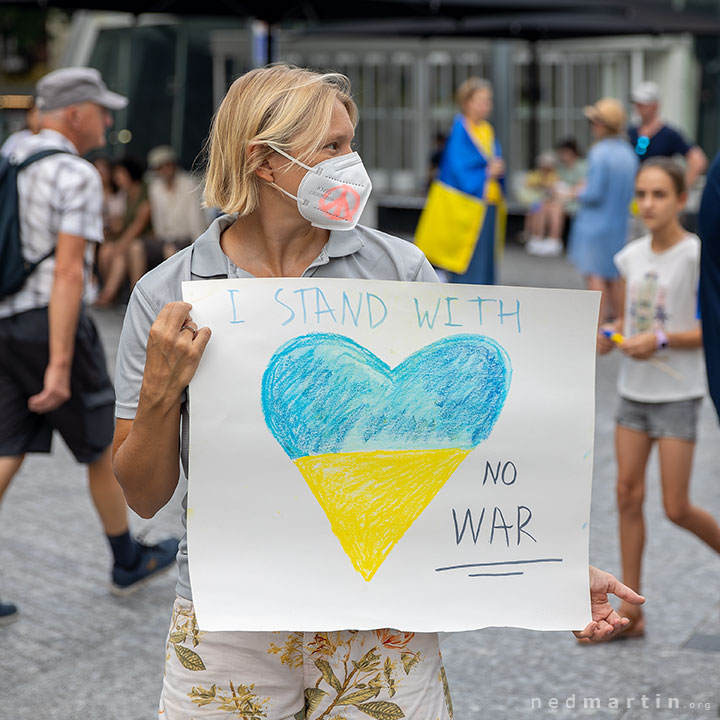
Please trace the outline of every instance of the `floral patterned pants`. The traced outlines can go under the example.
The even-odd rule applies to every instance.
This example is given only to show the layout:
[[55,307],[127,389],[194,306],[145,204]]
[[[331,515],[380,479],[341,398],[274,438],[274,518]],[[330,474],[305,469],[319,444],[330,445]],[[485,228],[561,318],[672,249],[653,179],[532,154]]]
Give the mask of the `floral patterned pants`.
[[178,597],[175,602],[168,638],[164,680],[158,720],[367,720],[372,717],[378,720],[452,720],[452,706],[436,634],[405,633],[392,630],[321,632],[203,632],[198,630],[192,602]]

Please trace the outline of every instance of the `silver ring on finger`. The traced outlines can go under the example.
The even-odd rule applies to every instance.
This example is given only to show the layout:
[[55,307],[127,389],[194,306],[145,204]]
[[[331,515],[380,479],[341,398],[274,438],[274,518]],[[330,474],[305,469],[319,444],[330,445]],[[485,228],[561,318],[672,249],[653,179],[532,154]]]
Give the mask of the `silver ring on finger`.
[[183,325],[180,330],[181,333],[184,330],[188,330],[192,332],[193,334],[193,341],[197,335],[197,330],[195,330],[192,326],[188,325]]

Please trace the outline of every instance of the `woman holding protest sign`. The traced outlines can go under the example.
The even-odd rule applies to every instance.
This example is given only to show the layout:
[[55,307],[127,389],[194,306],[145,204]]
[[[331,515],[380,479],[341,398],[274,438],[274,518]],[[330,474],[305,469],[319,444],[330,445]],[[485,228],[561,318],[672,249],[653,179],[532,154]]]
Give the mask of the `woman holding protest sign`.
[[[282,65],[251,71],[234,82],[218,111],[210,134],[206,202],[226,212],[194,244],[166,261],[139,281],[128,306],[119,350],[116,383],[118,419],[114,445],[114,469],[132,508],[149,518],[168,502],[177,486],[180,464],[187,469],[188,429],[186,389],[211,338],[210,327],[198,328],[190,317],[191,306],[181,301],[181,281],[211,278],[321,277],[432,281],[437,278],[421,252],[409,243],[357,224],[370,190],[370,181],[358,155],[351,150],[357,111],[344,75],[322,74]],[[198,632],[187,565],[187,544],[183,540],[178,555],[179,576],[160,708],[162,719],[227,717],[227,711],[243,711],[247,717],[329,719],[335,709],[348,720],[367,717],[427,720],[451,717],[452,713],[436,635],[386,630],[327,632]],[[607,601],[607,592],[615,592],[631,602],[643,600],[605,573],[591,570],[594,621],[580,634],[600,638],[622,623]]]

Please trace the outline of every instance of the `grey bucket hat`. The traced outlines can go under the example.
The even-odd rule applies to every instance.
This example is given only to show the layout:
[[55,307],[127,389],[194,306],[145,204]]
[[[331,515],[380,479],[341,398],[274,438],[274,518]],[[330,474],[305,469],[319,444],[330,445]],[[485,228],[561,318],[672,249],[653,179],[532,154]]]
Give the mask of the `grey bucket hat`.
[[105,108],[113,110],[125,108],[129,100],[121,95],[110,91],[105,84],[99,71],[93,68],[81,67],[69,67],[52,71],[39,80],[36,87],[36,104],[41,111],[49,111],[85,102],[92,102]]

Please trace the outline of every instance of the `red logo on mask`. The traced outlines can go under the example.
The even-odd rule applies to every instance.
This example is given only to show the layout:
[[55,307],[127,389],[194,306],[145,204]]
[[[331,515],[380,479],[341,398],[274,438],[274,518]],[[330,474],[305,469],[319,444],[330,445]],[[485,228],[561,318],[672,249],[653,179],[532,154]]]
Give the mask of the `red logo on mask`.
[[346,185],[341,185],[332,188],[325,192],[319,202],[319,209],[327,216],[332,219],[338,219],[351,222],[356,211],[360,204],[360,197],[357,191]]

